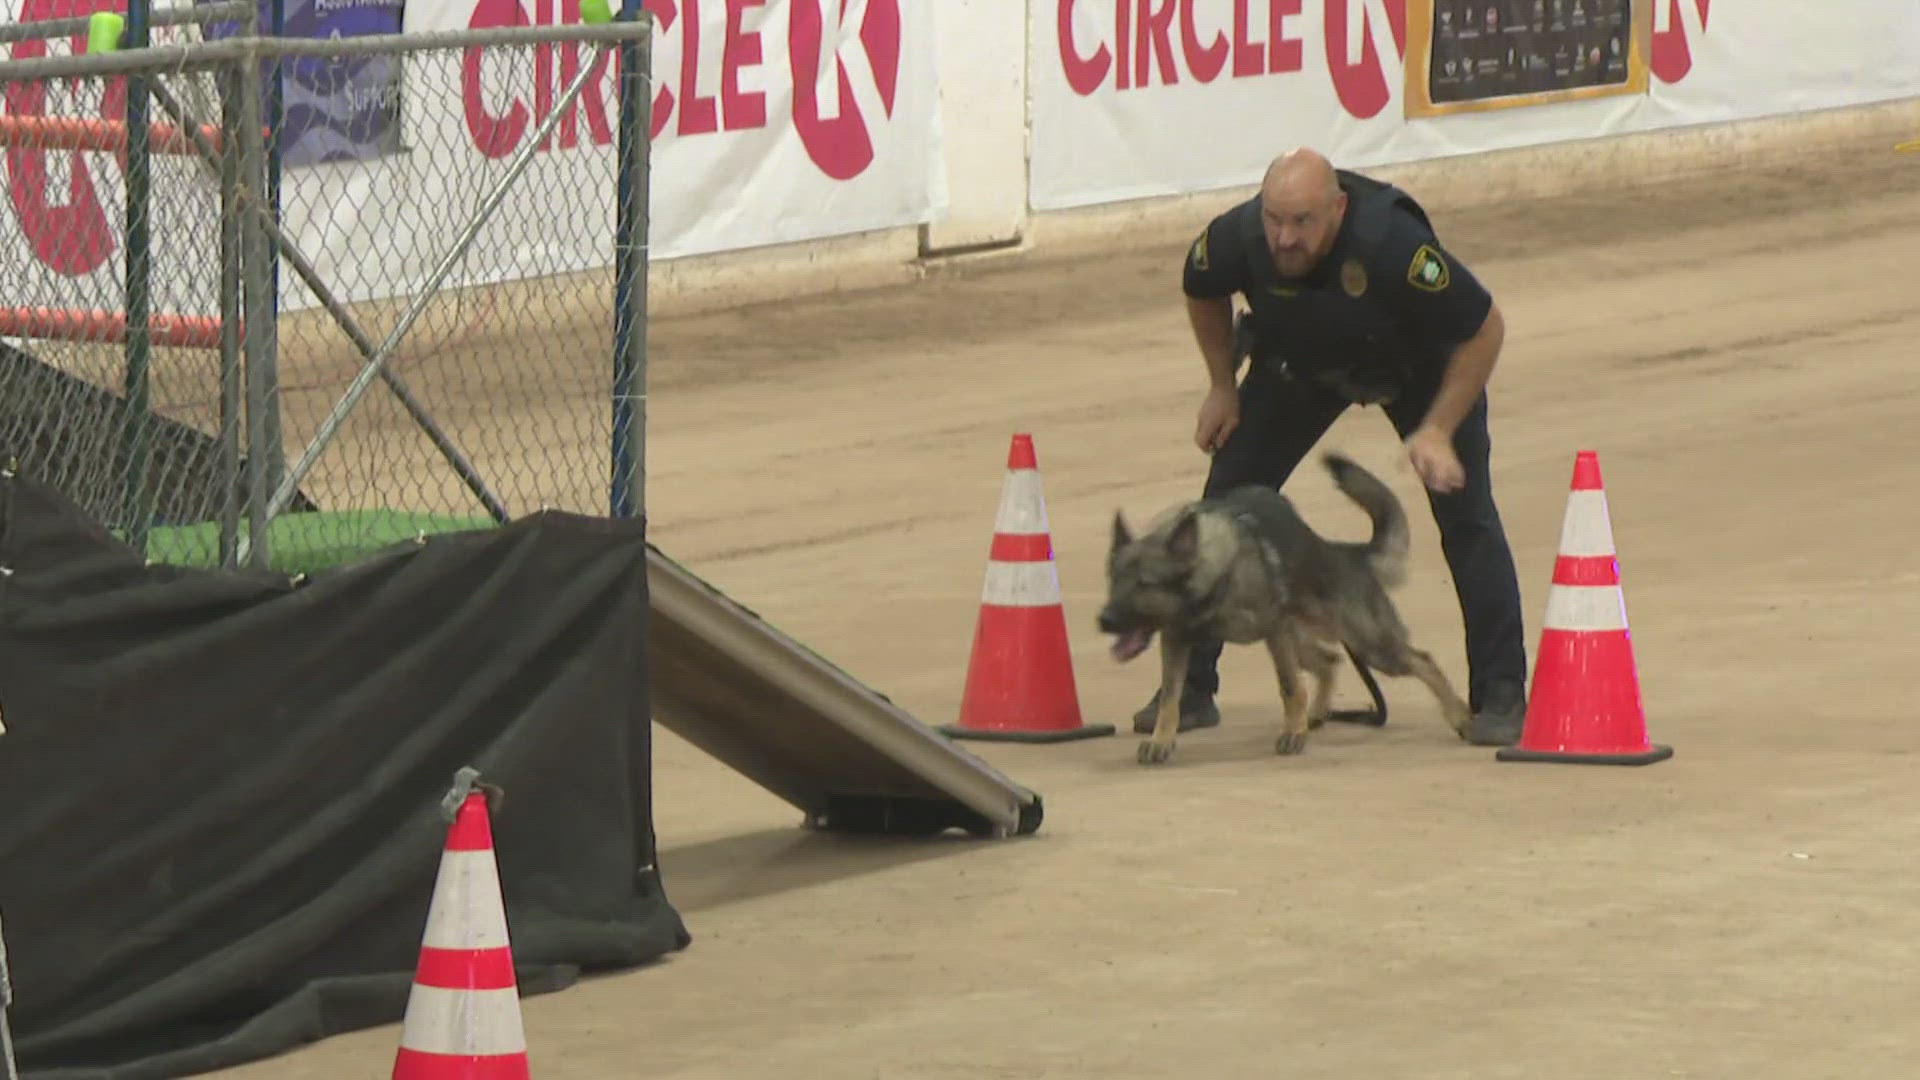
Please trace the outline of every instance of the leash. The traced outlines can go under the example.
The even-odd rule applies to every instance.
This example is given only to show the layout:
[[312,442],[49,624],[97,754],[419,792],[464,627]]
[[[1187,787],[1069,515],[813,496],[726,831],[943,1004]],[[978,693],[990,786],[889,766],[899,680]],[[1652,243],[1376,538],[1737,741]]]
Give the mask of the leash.
[[[1368,692],[1373,704],[1371,709],[1329,709],[1327,721],[1361,724],[1378,727],[1386,724],[1388,711],[1384,696],[1369,667],[1363,663],[1351,646],[1343,642],[1343,649]],[[1275,557],[1258,539],[1258,530],[1247,511],[1237,510],[1228,515],[1230,520],[1249,538],[1260,555],[1262,566],[1271,587],[1284,570],[1275,563]],[[1224,589],[1217,586],[1216,590],[1224,593]]]
[[1379,727],[1385,725],[1387,718],[1387,705],[1378,684],[1369,669],[1354,652],[1351,647],[1342,643],[1347,655],[1360,678],[1367,688],[1373,702],[1373,709],[1330,709],[1327,719],[1331,721],[1362,724]]
[[[1378,727],[1386,723],[1388,711],[1383,694],[1371,671],[1350,648],[1343,643],[1343,648],[1356,672],[1367,689],[1373,703],[1372,709],[1330,709],[1328,721],[1363,724]],[[1237,376],[1242,365],[1250,361],[1255,345],[1253,329],[1249,318],[1250,312],[1242,311],[1236,313],[1234,325],[1234,343],[1232,359],[1232,371]],[[1267,569],[1271,579],[1276,569],[1268,565]],[[1245,526],[1236,513],[1233,518],[1237,524]],[[1920,149],[1920,140],[1916,140],[1913,148]],[[1287,375],[1285,363],[1282,362],[1282,372]]]

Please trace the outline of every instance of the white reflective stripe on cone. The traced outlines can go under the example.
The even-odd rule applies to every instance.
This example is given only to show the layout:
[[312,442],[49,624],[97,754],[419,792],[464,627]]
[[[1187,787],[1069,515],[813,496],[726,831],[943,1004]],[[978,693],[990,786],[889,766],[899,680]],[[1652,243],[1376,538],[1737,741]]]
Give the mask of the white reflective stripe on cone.
[[1625,630],[1627,625],[1623,593],[1619,586],[1574,586],[1557,584],[1550,587],[1544,624],[1546,628],[1577,632],[1596,632]]
[[1049,560],[1030,562],[1011,562],[989,561],[982,596],[983,603],[1002,607],[1040,607],[1060,604],[1062,600],[1055,564]]
[[426,947],[462,951],[506,948],[509,944],[508,929],[502,907],[501,888],[492,851],[444,851],[433,895],[436,901],[431,907],[422,943]]
[[511,988],[490,990],[450,990],[414,984],[411,990],[402,1031],[401,1045],[416,1052],[446,1055],[492,1056],[520,1053],[527,1051],[517,991]]
[[1616,555],[1604,490],[1572,490],[1564,515],[1559,554],[1574,557]]
[[1043,486],[1038,470],[1017,469],[1009,471],[1003,483],[1001,499],[996,516],[995,532],[1002,534],[1034,534],[1048,532],[1048,524],[1043,497]]

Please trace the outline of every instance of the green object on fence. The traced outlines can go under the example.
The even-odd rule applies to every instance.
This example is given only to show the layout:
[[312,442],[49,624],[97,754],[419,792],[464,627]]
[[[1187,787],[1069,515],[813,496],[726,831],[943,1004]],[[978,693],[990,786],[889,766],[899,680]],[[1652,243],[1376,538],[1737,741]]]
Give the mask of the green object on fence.
[[580,0],[580,21],[589,24],[602,24],[610,22],[612,18],[608,0]]
[[[276,571],[289,574],[311,573],[353,563],[388,547],[426,535],[497,528],[496,522],[489,516],[459,516],[397,510],[348,510],[284,514],[276,516],[269,527],[270,566]],[[219,523],[210,521],[188,526],[154,527],[149,534],[146,556],[153,562],[187,566],[213,566],[218,564]],[[245,534],[248,523],[242,519],[241,532]]]
[[124,27],[124,18],[120,14],[110,11],[97,11],[89,17],[89,32],[86,52],[94,54],[118,51]]

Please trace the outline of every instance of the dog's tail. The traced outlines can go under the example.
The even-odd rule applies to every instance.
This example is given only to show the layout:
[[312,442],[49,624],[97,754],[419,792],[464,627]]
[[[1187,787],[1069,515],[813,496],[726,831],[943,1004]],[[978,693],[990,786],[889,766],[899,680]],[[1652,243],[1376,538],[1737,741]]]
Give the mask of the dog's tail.
[[1363,508],[1372,520],[1373,533],[1365,548],[1371,567],[1387,588],[1396,588],[1404,582],[1410,543],[1409,524],[1400,500],[1382,481],[1350,458],[1336,452],[1324,454],[1323,461],[1339,489]]

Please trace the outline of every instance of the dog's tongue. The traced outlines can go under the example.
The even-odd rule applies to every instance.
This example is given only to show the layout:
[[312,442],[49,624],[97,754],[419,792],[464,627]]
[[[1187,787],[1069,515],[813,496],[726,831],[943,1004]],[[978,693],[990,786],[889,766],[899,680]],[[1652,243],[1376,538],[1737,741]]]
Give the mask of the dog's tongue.
[[1135,631],[1123,635],[1116,639],[1111,648],[1111,655],[1117,660],[1123,662],[1130,660],[1139,655],[1146,647],[1150,639],[1148,633],[1141,631]]

